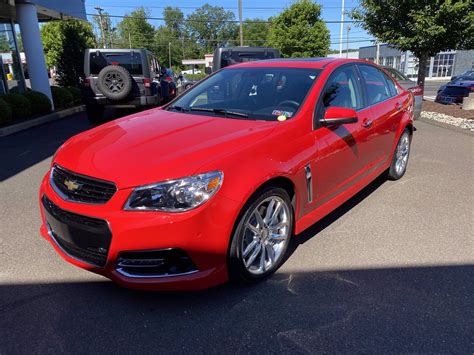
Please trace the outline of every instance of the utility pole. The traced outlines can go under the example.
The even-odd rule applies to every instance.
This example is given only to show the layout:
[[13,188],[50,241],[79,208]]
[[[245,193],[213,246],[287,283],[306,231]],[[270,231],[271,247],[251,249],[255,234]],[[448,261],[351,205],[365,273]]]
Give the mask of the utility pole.
[[132,49],[131,36],[130,32],[128,32],[129,46],[130,49]]
[[240,34],[240,46],[243,46],[243,27],[242,10],[242,0],[239,0],[238,2],[239,10],[239,14],[240,30],[239,28]]
[[346,58],[348,58],[349,42],[349,34],[351,27],[350,25],[347,25],[347,29],[346,42]]
[[169,55],[169,68],[171,68],[171,42],[168,43]]
[[376,64],[381,64],[379,63],[380,59],[379,61],[380,53],[380,45],[378,39],[376,42]]
[[343,36],[343,32],[344,14],[344,0],[342,0],[341,15],[340,31],[340,35],[339,52],[339,57],[342,58]]
[[98,14],[100,27],[101,31],[101,35],[103,43],[103,48],[107,48],[107,45],[105,32],[104,27],[102,14],[103,10],[101,7],[97,6],[93,9],[97,10]]

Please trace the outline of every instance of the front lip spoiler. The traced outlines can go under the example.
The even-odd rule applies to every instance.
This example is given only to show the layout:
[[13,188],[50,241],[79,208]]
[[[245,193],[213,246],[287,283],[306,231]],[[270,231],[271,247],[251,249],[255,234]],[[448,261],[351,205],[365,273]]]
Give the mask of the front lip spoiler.
[[152,275],[154,274],[146,275],[141,275],[131,274],[123,270],[123,268],[118,268],[114,270],[121,275],[127,277],[127,278],[144,279],[165,278],[177,277],[181,276],[185,276],[193,274],[199,272],[199,270],[195,270],[183,273],[176,274],[172,274]]

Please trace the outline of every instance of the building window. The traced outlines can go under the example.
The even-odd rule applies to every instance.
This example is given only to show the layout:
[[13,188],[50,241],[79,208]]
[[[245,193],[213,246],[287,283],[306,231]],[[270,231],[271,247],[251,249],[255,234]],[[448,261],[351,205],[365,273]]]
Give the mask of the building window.
[[432,77],[444,78],[445,77],[451,77],[452,73],[455,56],[455,53],[441,53],[434,56],[433,66]]

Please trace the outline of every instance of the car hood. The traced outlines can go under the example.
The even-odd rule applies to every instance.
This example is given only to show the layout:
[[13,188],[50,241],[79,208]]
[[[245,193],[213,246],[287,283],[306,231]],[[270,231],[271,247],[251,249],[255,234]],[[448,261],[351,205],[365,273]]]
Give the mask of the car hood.
[[54,162],[76,173],[114,182],[118,188],[127,188],[190,175],[200,172],[199,168],[257,142],[270,134],[276,122],[246,120],[171,112],[160,109],[154,109],[119,119],[82,133],[68,140],[57,152]]

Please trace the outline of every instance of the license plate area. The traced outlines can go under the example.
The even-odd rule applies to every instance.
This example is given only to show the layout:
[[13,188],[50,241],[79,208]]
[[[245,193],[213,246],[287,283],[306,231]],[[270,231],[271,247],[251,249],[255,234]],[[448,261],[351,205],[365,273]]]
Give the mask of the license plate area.
[[42,201],[44,214],[49,232],[51,236],[59,247],[67,254],[71,257],[86,263],[100,267],[104,267],[107,261],[107,257],[111,241],[111,233],[107,221],[78,214],[61,209],[44,195]]

